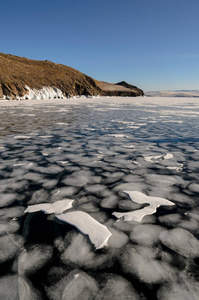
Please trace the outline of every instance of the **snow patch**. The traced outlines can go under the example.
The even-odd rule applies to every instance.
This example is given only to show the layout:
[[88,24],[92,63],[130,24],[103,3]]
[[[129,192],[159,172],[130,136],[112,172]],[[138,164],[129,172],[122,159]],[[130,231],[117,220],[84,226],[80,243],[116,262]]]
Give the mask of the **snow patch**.
[[113,234],[108,230],[106,226],[103,225],[94,219],[88,214],[84,212],[80,211],[73,211],[75,212],[70,212],[56,216],[59,220],[66,222],[76,227],[78,230],[84,234],[89,236],[90,241],[95,245],[96,249],[98,249],[102,248],[107,245],[109,237]]
[[168,206],[175,205],[174,203],[170,201],[163,198],[147,196],[141,192],[137,191],[125,191],[126,194],[129,195],[130,199],[134,202],[138,203],[139,204],[149,204],[149,206],[145,207],[142,209],[128,212],[124,212],[120,213],[121,212],[116,212],[112,213],[115,217],[120,218],[124,218],[125,221],[132,221],[141,222],[144,217],[145,216],[153,214],[156,212],[158,207],[163,206]]
[[24,212],[27,213],[25,212],[29,213],[41,211],[45,212],[47,214],[52,214],[52,213],[56,214],[60,214],[69,209],[72,208],[72,204],[74,200],[66,199],[64,200],[57,201],[53,203],[47,203],[32,205],[28,206]]

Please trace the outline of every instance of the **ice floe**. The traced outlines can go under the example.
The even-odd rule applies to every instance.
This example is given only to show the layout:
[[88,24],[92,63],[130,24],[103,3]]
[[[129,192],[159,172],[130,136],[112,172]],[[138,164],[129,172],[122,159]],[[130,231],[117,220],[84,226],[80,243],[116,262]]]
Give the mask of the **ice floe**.
[[131,200],[139,204],[149,204],[149,205],[139,210],[132,211],[128,212],[114,212],[113,215],[117,218],[124,218],[125,221],[132,221],[141,222],[144,217],[148,215],[154,214],[157,210],[158,207],[163,206],[171,206],[175,205],[174,203],[170,201],[163,198],[147,196],[141,192],[137,191],[125,191],[126,194],[128,194]]
[[98,222],[88,214],[84,212],[80,211],[73,211],[75,212],[70,212],[56,216],[60,221],[66,222],[74,226],[84,234],[88,235],[90,240],[94,245],[96,249],[99,249],[105,247],[103,246],[108,246],[108,240],[111,235],[112,235],[110,231],[108,230],[106,226],[103,225]]
[[47,214],[60,214],[69,209],[72,208],[72,204],[74,200],[68,199],[62,200],[60,200],[53,203],[48,203],[40,204],[30,205],[26,208],[24,212],[27,213],[31,213],[35,212],[42,211]]

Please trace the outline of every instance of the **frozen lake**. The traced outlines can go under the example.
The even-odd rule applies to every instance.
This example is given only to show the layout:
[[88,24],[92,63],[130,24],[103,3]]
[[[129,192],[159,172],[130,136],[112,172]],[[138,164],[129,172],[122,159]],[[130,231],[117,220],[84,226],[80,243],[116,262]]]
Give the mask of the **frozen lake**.
[[187,300],[198,299],[199,291],[199,110],[199,98],[114,98],[108,98],[59,100],[31,101],[0,101],[0,249],[0,299],[35,299],[100,300],[119,299]]

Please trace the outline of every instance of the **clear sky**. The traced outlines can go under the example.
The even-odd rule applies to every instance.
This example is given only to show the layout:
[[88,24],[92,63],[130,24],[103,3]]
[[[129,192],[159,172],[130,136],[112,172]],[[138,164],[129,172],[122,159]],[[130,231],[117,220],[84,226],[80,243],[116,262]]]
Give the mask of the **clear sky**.
[[113,82],[124,80],[141,88],[145,91],[154,90],[193,89],[199,89],[199,0],[0,0],[0,52],[16,55],[39,60],[48,60],[70,66],[96,79]]

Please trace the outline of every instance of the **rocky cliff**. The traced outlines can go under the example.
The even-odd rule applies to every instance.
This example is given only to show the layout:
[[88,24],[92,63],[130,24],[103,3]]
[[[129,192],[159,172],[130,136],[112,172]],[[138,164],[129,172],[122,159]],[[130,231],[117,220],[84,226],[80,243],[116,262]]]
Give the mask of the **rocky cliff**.
[[38,61],[12,55],[0,53],[0,98],[6,97],[12,99],[20,98],[29,99],[40,97],[40,99],[47,97],[56,98],[56,94],[60,97],[68,97],[78,95],[88,95],[92,96],[96,95],[111,96],[139,96],[143,95],[143,91],[135,87],[125,83],[111,84],[95,80],[88,76],[70,67],[60,64],[53,63],[49,61]]

